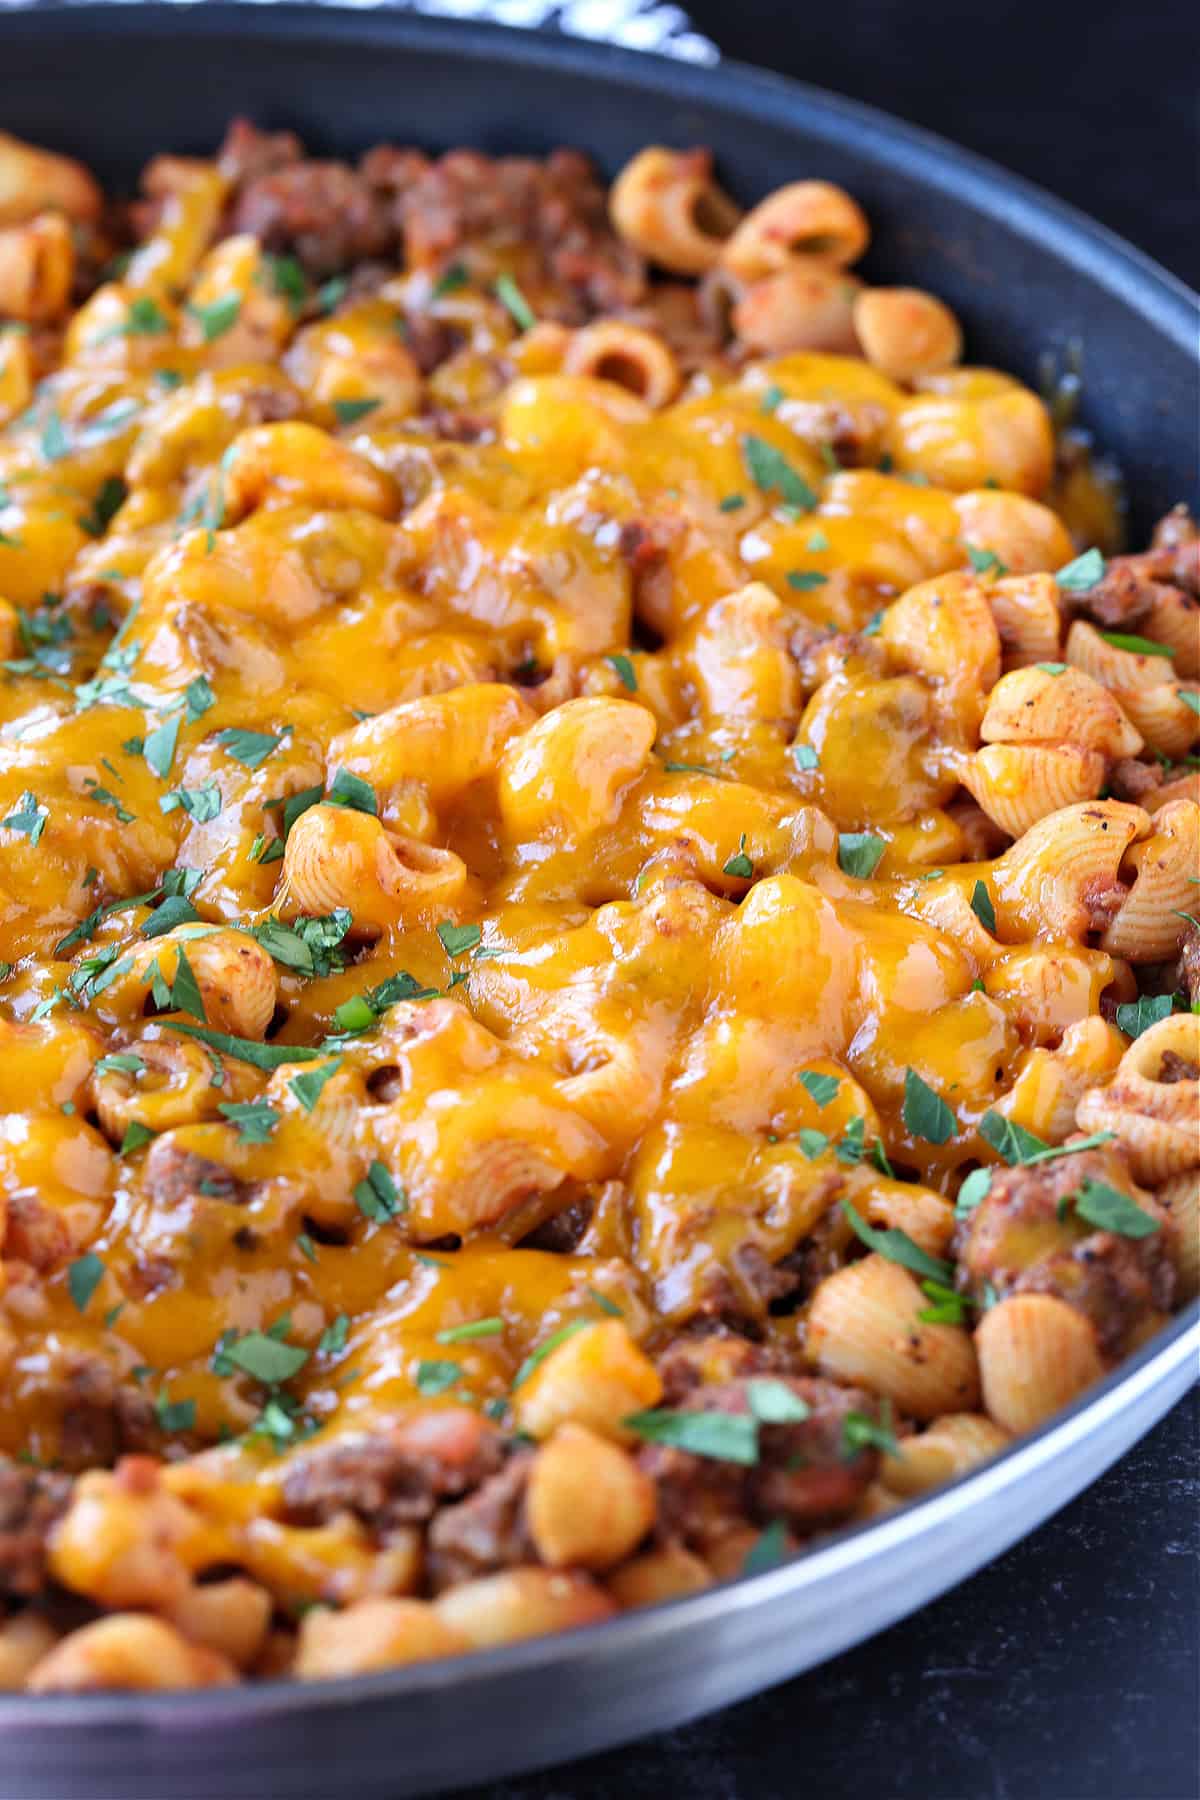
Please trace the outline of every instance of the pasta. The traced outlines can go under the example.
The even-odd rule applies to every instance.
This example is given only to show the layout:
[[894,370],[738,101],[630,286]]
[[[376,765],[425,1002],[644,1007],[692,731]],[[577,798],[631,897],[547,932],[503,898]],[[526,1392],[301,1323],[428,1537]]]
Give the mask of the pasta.
[[1033,391],[965,360],[961,325],[936,296],[860,276],[871,227],[852,195],[821,179],[792,180],[745,211],[719,187],[706,150],[643,149],[606,191],[577,152],[537,161],[377,148],[352,170],[236,122],[214,159],[156,158],[133,208],[110,204],[80,165],[0,135],[0,1685],[49,1692],[315,1680],[469,1653],[701,1590],[967,1474],[1088,1389],[1196,1292],[1200,1117],[1200,532],[1177,510],[1146,553],[1104,557],[1067,519],[1105,519],[1105,488],[1075,449],[1067,508],[1052,418]]

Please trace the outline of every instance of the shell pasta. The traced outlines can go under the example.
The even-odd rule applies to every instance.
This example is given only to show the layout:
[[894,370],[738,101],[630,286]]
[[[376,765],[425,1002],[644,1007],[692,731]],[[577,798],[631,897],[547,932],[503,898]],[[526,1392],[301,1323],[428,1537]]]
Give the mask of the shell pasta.
[[1013,377],[966,361],[962,324],[935,295],[860,278],[871,225],[855,198],[808,170],[743,211],[702,149],[644,148],[607,189],[577,151],[534,160],[377,147],[352,168],[237,120],[212,159],[156,157],[134,202],[110,200],[76,162],[0,137],[0,1688],[141,1690],[358,1674],[567,1630],[762,1567],[979,1466],[1119,1364],[1196,1291],[1200,1097],[1200,532],[1179,508],[1131,555],[1075,442],[1070,483],[1047,405]]

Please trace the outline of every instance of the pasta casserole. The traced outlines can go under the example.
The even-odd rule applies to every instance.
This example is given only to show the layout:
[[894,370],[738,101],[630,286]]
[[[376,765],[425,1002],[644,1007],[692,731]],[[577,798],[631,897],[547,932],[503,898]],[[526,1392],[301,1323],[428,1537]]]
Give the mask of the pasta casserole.
[[574,1627],[769,1565],[977,1466],[1088,1388],[1197,1292],[1200,1109],[1200,534],[1177,506],[1141,553],[1121,554],[1118,491],[1056,406],[1000,371],[964,364],[960,321],[934,295],[859,278],[870,226],[850,194],[806,175],[744,210],[719,188],[705,150],[643,149],[608,190],[576,151],[538,161],[376,147],[357,165],[309,160],[295,137],[236,122],[213,160],[156,157],[133,204],[109,201],[82,165],[0,135],[0,1687],[144,1689],[353,1674]]

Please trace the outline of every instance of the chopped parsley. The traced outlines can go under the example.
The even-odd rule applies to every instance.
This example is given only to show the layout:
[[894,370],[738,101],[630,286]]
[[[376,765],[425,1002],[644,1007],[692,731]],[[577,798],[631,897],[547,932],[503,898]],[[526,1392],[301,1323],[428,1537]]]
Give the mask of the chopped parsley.
[[90,1302],[106,1271],[104,1263],[99,1256],[92,1252],[87,1252],[70,1264],[67,1270],[67,1284],[71,1299],[77,1311],[81,1314],[85,1313]]
[[94,1066],[94,1073],[101,1076],[112,1073],[119,1073],[137,1076],[145,1072],[146,1064],[141,1057],[132,1053],[110,1053],[99,1058]]
[[760,1377],[749,1380],[746,1385],[746,1394],[751,1413],[760,1424],[800,1424],[809,1418],[811,1409],[784,1381],[774,1378]]
[[199,323],[205,344],[213,342],[229,331],[238,319],[242,304],[241,294],[231,293],[207,305],[188,304],[187,311]]
[[802,592],[813,591],[825,585],[828,579],[826,574],[816,571],[789,571],[786,577],[788,585],[794,590]]
[[804,1070],[799,1073],[798,1079],[819,1108],[823,1108],[833,1100],[840,1088],[840,1078],[814,1071]]
[[173,1011],[185,1012],[205,1023],[206,1014],[200,989],[184,948],[181,944],[177,950],[177,962],[174,980],[171,987],[169,1003]]
[[842,871],[849,876],[861,879],[869,879],[874,873],[886,850],[886,840],[868,832],[840,833],[838,839],[838,863]]
[[744,495],[735,492],[724,496],[719,503],[719,511],[723,513],[729,513],[742,509],[746,504]]
[[805,744],[797,744],[792,746],[792,757],[798,769],[804,772],[812,771],[818,769],[820,765],[818,752],[812,746]]
[[423,986],[407,971],[400,970],[364,994],[353,995],[335,1009],[333,1019],[339,1033],[353,1035],[370,1029],[391,1006],[406,1000],[427,1000],[438,996],[440,990]]
[[55,462],[69,455],[71,447],[61,416],[56,407],[51,406],[45,417],[40,436],[40,449],[42,457],[48,462]]
[[548,1338],[525,1358],[514,1377],[512,1385],[513,1390],[521,1386],[544,1360],[560,1345],[587,1327],[592,1322],[585,1319],[576,1319],[565,1324],[552,1333]]
[[141,936],[150,939],[165,934],[180,925],[197,922],[200,918],[187,895],[167,896],[141,928]]
[[504,1320],[498,1316],[489,1316],[440,1331],[436,1335],[436,1341],[441,1344],[452,1344],[501,1335],[505,1328]]
[[187,1432],[194,1428],[196,1416],[196,1403],[193,1398],[172,1403],[165,1392],[156,1397],[154,1408],[157,1423],[164,1433]]
[[1116,1010],[1116,1022],[1119,1028],[1132,1038],[1136,1038],[1151,1027],[1172,1014],[1174,1002],[1170,995],[1140,996],[1136,1002],[1121,1003]]
[[308,280],[302,265],[292,256],[270,255],[266,258],[267,270],[274,293],[285,300],[293,317],[299,316],[308,297]]
[[968,1174],[960,1187],[955,1204],[955,1217],[961,1220],[966,1217],[979,1206],[986,1197],[990,1188],[992,1172],[989,1168],[977,1168]]
[[439,277],[434,284],[431,293],[431,298],[437,300],[460,290],[469,284],[469,275],[465,266],[460,262],[454,262]]
[[339,770],[326,797],[327,803],[378,817],[378,801],[374,788],[365,780],[345,770]]
[[256,769],[276,750],[283,739],[284,733],[272,734],[234,727],[222,730],[216,734],[216,742],[230,757],[250,769]]
[[120,477],[110,476],[103,480],[88,511],[79,518],[80,527],[90,536],[98,538],[104,535],[116,514],[124,503],[128,491],[125,483]]
[[758,1462],[758,1420],[752,1415],[737,1415],[718,1412],[690,1411],[660,1408],[634,1413],[623,1419],[622,1424],[645,1441],[672,1446],[698,1456],[750,1466]]
[[905,1090],[902,1111],[903,1122],[914,1138],[918,1138],[936,1145],[944,1144],[954,1135],[956,1128],[955,1116],[949,1106],[923,1079],[913,1068],[907,1067],[905,1074]]
[[288,1086],[306,1113],[312,1113],[325,1086],[341,1067],[340,1058],[335,1057],[321,1068],[302,1072],[289,1080]]
[[996,930],[996,917],[993,902],[986,884],[983,880],[975,880],[970,902],[971,908],[985,929],[994,936]]
[[786,1558],[791,1547],[787,1529],[783,1521],[776,1519],[766,1526],[744,1556],[741,1567],[741,1575],[750,1576],[767,1571],[781,1564]]
[[196,1039],[222,1054],[250,1064],[264,1070],[273,1070],[293,1062],[323,1059],[328,1054],[326,1050],[299,1045],[267,1044],[175,1020],[163,1020],[164,1028]]
[[168,775],[176,752],[183,716],[181,712],[176,712],[147,734],[143,741],[143,757],[154,774],[163,780]]
[[1100,630],[1099,635],[1112,646],[1129,653],[1169,658],[1174,655],[1170,646],[1137,634],[1106,630]]
[[1075,592],[1082,592],[1092,589],[1106,574],[1106,562],[1100,550],[1094,547],[1079,555],[1058,571],[1055,578],[1059,586]]
[[1038,1163],[1069,1155],[1110,1142],[1114,1135],[1110,1130],[1097,1132],[1073,1144],[1051,1146],[1023,1127],[990,1109],[983,1116],[978,1125],[979,1135],[1010,1165]]
[[338,423],[342,425],[352,424],[365,417],[378,408],[382,403],[379,397],[334,400],[333,407]]
[[842,1212],[858,1238],[869,1248],[894,1263],[925,1279],[945,1284],[953,1283],[954,1264],[934,1257],[924,1250],[904,1231],[892,1228],[876,1230],[863,1219],[848,1199],[840,1202]]
[[436,927],[437,935],[448,957],[452,958],[472,949],[480,943],[482,938],[481,926],[473,924],[459,925],[444,921]]
[[604,660],[610,665],[627,691],[631,693],[636,692],[638,687],[637,679],[633,664],[628,655],[621,653],[607,655]]
[[195,789],[179,788],[170,791],[159,799],[160,810],[165,814],[181,809],[197,824],[204,824],[217,817],[222,809],[222,793],[215,779],[211,779],[203,786]]
[[727,860],[723,866],[723,874],[740,879],[752,879],[754,874],[754,864],[745,849],[747,835],[743,832],[740,836],[738,851]]
[[813,511],[818,503],[818,496],[775,446],[759,436],[747,433],[740,442],[747,469],[756,486],[765,493],[777,492],[784,503],[803,511]]
[[329,279],[316,291],[315,300],[321,314],[326,315],[333,312],[341,303],[347,295],[349,284],[348,278],[342,274]]
[[865,1448],[874,1448],[893,1456],[902,1455],[892,1427],[891,1401],[885,1400],[880,1403],[880,1417],[878,1421],[859,1411],[851,1411],[844,1415],[842,1433],[842,1454],[848,1461]]
[[318,1352],[326,1354],[338,1354],[345,1349],[348,1339],[350,1324],[349,1316],[343,1313],[336,1316],[323,1332],[317,1346]]
[[387,1167],[380,1161],[374,1159],[369,1168],[366,1178],[357,1184],[354,1190],[354,1198],[359,1211],[369,1220],[375,1223],[387,1223],[407,1208],[407,1202],[404,1190],[397,1187]]
[[917,1317],[923,1322],[935,1324],[966,1325],[972,1306],[970,1298],[953,1287],[940,1281],[930,1279],[921,1281],[922,1291],[933,1304],[918,1311]]
[[152,1140],[155,1134],[150,1128],[137,1121],[131,1121],[127,1127],[119,1147],[119,1154],[125,1155],[143,1147]]
[[151,336],[165,333],[170,329],[169,320],[158,305],[150,296],[139,295],[129,302],[124,323],[105,332],[95,341],[117,336]]
[[969,563],[974,572],[981,575],[993,574],[998,577],[1008,574],[1008,568],[994,551],[967,544],[965,547]]
[[0,821],[3,827],[27,836],[32,847],[36,847],[40,840],[49,816],[49,809],[39,802],[31,790],[26,790],[20,796],[16,810]]
[[854,1165],[860,1162],[865,1152],[865,1119],[860,1115],[849,1120],[842,1138],[837,1142],[835,1149],[838,1160],[849,1165]]
[[494,292],[509,313],[520,331],[524,332],[533,328],[537,322],[536,316],[515,280],[510,274],[504,273],[494,283]]
[[347,908],[338,908],[331,914],[318,917],[300,916],[288,926],[272,915],[249,928],[250,932],[276,962],[309,977],[322,976],[341,971],[345,962],[338,950],[352,925],[352,915]]
[[268,1142],[279,1120],[279,1116],[275,1108],[267,1101],[258,1100],[242,1103],[224,1102],[218,1103],[218,1110],[228,1121],[236,1126],[240,1142],[247,1145],[256,1145]]
[[418,1362],[415,1381],[418,1390],[424,1397],[433,1397],[444,1393],[462,1379],[464,1373],[461,1364],[450,1360],[436,1359],[423,1359]]
[[276,1386],[293,1378],[309,1360],[310,1352],[305,1348],[287,1343],[277,1336],[259,1331],[252,1331],[239,1338],[225,1342],[214,1357],[213,1366],[216,1373],[225,1374],[237,1370],[268,1386]]
[[1086,1176],[1075,1199],[1076,1215],[1099,1229],[1132,1239],[1139,1239],[1152,1235],[1161,1229],[1159,1221],[1147,1213],[1128,1196],[1104,1182]]

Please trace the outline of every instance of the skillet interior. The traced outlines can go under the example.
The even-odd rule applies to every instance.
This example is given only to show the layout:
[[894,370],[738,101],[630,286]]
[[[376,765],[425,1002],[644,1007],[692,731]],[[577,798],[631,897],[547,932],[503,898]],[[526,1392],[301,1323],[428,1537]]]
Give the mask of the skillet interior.
[[[5,127],[83,157],[108,181],[129,186],[154,150],[210,151],[234,112],[297,129],[314,150],[353,151],[379,140],[539,153],[562,141],[589,149],[610,172],[646,141],[712,144],[727,185],[744,201],[807,171],[844,183],[865,204],[875,235],[867,272],[931,287],[966,321],[972,354],[1036,381],[1040,354],[1083,345],[1083,418],[1128,477],[1135,534],[1176,499],[1197,497],[1197,312],[1188,293],[1146,260],[1065,208],[959,152],[846,101],[735,68],[709,70],[525,35],[348,9],[73,5],[0,14]],[[1191,1376],[1198,1337],[1194,1319],[1180,1321],[1086,1402],[982,1474],[788,1568],[577,1637],[310,1691],[285,1687],[169,1697],[117,1696],[0,1704],[0,1793],[18,1795],[220,1796],[397,1795],[499,1774],[620,1740],[721,1704],[833,1653],[932,1597],[1056,1509],[1154,1422]]]

